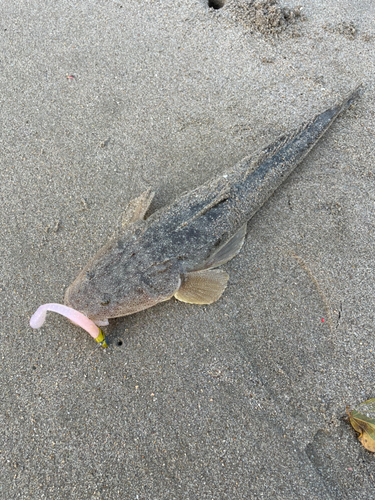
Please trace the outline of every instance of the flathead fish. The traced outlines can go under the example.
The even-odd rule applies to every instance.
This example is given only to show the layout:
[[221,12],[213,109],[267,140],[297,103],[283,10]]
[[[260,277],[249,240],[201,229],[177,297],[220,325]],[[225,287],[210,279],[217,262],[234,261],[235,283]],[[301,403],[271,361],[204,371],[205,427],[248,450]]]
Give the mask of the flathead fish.
[[360,86],[340,103],[304,123],[296,130],[279,138],[269,146],[253,155],[245,158],[218,178],[186,194],[169,206],[164,207],[145,219],[145,215],[155,194],[149,190],[130,202],[124,216],[122,229],[94,256],[66,291],[65,304],[81,312],[100,326],[108,323],[108,319],[132,314],[174,297],[181,301],[196,304],[209,304],[215,301],[222,295],[229,277],[225,271],[217,268],[238,254],[243,244],[247,228],[247,223],[278,187],[305,157],[340,114],[350,106],[360,92]]

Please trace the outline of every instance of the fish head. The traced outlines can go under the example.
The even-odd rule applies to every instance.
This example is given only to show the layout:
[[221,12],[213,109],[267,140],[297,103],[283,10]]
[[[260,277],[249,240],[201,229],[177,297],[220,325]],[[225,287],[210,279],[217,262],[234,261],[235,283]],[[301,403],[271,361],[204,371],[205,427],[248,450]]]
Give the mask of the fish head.
[[179,262],[172,259],[161,261],[155,260],[147,249],[143,249],[141,245],[127,245],[115,240],[103,247],[79,274],[75,280],[66,291],[64,300],[65,304],[81,312],[93,321],[104,321],[108,319],[132,314],[155,305],[172,297],[181,285]]

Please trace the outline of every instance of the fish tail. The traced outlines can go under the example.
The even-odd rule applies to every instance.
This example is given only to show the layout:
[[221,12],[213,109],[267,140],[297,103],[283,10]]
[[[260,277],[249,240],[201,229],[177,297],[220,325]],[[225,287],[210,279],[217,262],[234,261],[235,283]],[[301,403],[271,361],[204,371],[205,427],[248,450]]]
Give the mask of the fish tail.
[[254,169],[252,163],[248,161],[238,170],[245,173],[234,186],[238,200],[239,210],[244,214],[243,219],[248,221],[260,207],[305,157],[330,127],[341,113],[348,109],[361,92],[363,85],[359,85],[339,103],[319,114],[303,124],[297,129],[280,137],[273,143],[259,153],[256,162],[258,166]]
[[346,96],[338,106],[338,114],[340,114],[349,108],[358,97],[362,94],[363,90],[363,85],[361,82],[357,87]]
[[315,116],[311,121],[304,124],[301,128],[301,133],[303,128],[310,131],[309,135],[312,143],[306,149],[301,158],[307,155],[311,149],[326,132],[340,115],[348,109],[361,94],[363,89],[363,84],[361,83],[352,91],[331,108]]

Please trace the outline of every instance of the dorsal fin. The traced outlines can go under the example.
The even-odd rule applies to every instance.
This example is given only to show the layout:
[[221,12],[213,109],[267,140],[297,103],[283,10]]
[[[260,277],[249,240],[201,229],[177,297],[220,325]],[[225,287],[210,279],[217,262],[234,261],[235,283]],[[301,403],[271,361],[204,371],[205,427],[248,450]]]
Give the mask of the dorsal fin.
[[150,188],[144,192],[138,197],[131,200],[128,205],[123,215],[121,224],[123,228],[126,226],[139,220],[143,220],[146,213],[152,201],[155,194]]

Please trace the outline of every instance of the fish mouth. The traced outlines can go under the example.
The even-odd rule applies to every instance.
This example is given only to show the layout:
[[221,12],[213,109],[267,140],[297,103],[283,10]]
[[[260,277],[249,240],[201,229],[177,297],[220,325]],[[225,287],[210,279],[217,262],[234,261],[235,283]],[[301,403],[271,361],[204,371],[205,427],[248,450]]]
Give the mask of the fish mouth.
[[80,290],[74,290],[74,283],[69,286],[64,295],[64,304],[80,312],[92,321],[98,326],[108,326],[108,319],[118,316],[110,312],[108,307],[111,303],[111,296],[108,294],[102,294],[101,301],[96,308],[95,312],[90,311],[90,306],[84,298],[84,293]]

